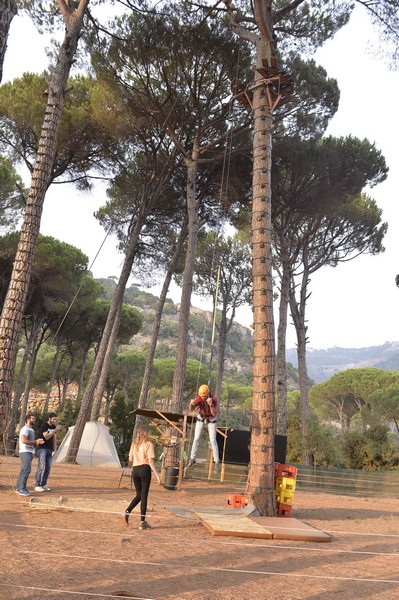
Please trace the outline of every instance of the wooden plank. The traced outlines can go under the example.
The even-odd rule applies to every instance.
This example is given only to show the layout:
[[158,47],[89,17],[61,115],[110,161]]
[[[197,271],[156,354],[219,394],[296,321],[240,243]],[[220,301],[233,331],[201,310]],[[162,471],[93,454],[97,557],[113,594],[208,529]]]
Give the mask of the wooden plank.
[[248,519],[246,515],[228,514],[216,514],[196,512],[195,515],[206,529],[214,536],[225,536],[271,539],[274,535],[264,527]]
[[307,541],[328,542],[331,541],[331,536],[321,531],[294,518],[274,517],[250,516],[249,518],[256,523],[263,526],[272,532],[274,539],[296,540]]

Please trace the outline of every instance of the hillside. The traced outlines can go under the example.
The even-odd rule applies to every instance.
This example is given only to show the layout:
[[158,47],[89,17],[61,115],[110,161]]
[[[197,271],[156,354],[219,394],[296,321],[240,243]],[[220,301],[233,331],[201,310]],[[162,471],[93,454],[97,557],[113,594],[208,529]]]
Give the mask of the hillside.
[[[322,382],[338,372],[351,368],[361,368],[374,367],[389,370],[399,370],[399,342],[387,342],[383,345],[363,348],[345,348],[335,347],[327,349],[308,349],[307,356],[309,377],[316,383]],[[225,370],[235,382],[248,385],[252,384],[252,335],[250,329],[235,322],[227,338]],[[191,311],[188,356],[199,360],[205,365],[209,366],[212,350],[211,345],[213,316],[211,312],[192,307]],[[158,298],[132,284],[125,292],[124,301],[142,311],[144,318],[143,330],[132,339],[131,347],[142,351],[149,342]],[[174,304],[169,298],[165,303],[156,357],[161,358],[172,357],[175,353],[175,343],[177,338],[179,305]],[[296,349],[287,349],[288,373],[288,387],[295,390],[298,386]],[[114,279],[98,279],[104,287],[104,298],[111,299],[115,285]],[[217,335],[216,333],[212,367],[215,368],[217,345]]]
[[[225,371],[230,377],[230,381],[245,385],[252,385],[252,335],[250,329],[234,322],[227,339],[225,367]],[[196,359],[208,368],[211,360],[213,316],[211,312],[191,307],[188,358]],[[142,331],[131,340],[130,347],[140,351],[144,350],[150,341],[151,332],[158,298],[152,294],[142,290],[133,284],[125,291],[124,302],[140,310],[144,317],[144,323]],[[166,358],[175,356],[175,346],[178,334],[179,305],[167,298],[164,308],[156,354],[156,358]],[[104,287],[104,298],[111,299],[115,283],[112,279],[98,280]],[[216,332],[213,350],[212,369],[216,369],[217,339],[217,332]]]

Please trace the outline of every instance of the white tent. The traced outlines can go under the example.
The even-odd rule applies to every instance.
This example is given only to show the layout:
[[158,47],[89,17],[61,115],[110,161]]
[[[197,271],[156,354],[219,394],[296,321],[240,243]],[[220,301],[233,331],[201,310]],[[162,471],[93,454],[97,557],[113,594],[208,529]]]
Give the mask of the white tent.
[[[113,437],[109,434],[109,428],[97,422],[92,421],[86,422],[76,459],[78,464],[90,466],[111,467],[121,467],[120,461],[116,451]],[[55,462],[61,462],[65,459],[75,426],[71,426],[57,451],[54,458]]]

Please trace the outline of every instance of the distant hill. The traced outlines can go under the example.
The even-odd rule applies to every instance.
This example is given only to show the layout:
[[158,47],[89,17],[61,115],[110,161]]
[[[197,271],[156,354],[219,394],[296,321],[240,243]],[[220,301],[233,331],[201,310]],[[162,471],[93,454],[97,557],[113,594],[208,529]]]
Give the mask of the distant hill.
[[[389,370],[399,370],[399,342],[387,342],[382,345],[363,348],[343,348],[337,347],[321,350],[308,348],[307,353],[308,375],[314,382],[319,383],[328,379],[337,372],[352,368],[361,368],[374,367]],[[250,329],[235,322],[227,338],[225,371],[235,382],[246,385],[252,385],[252,334]],[[201,361],[205,365],[209,365],[212,349],[211,345],[213,316],[211,312],[191,307],[188,356]],[[158,298],[133,284],[125,291],[124,302],[137,308],[144,314],[144,325],[142,331],[131,340],[131,347],[141,351],[149,343],[156,306]],[[165,304],[157,349],[156,358],[174,357],[178,328],[179,305],[168,299]],[[288,388],[298,389],[297,362],[296,349],[287,349],[287,370]],[[104,299],[111,299],[116,285],[113,278],[97,280],[104,286]],[[214,344],[213,367],[216,368],[217,336]]]
[[[309,377],[317,383],[327,380],[333,375],[338,372],[352,368],[368,368],[372,367],[389,370],[399,370],[399,342],[385,342],[383,345],[360,348],[344,348],[336,347],[320,350],[308,348],[307,353],[307,364]],[[287,360],[297,368],[297,357],[295,348],[287,350]]]

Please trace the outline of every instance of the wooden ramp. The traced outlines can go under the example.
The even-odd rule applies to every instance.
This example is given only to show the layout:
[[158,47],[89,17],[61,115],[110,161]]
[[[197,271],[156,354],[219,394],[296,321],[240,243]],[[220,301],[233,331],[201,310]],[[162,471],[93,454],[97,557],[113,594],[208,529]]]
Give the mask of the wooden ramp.
[[196,512],[195,515],[202,525],[214,536],[226,536],[271,539],[323,542],[331,541],[331,537],[327,534],[305,524],[298,520],[293,518],[252,516],[243,513],[239,514],[232,512],[230,514],[225,512],[221,513]]

